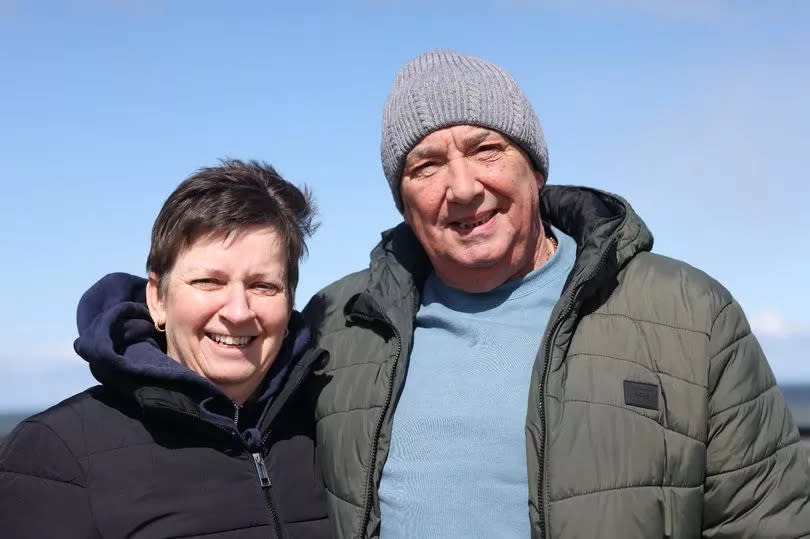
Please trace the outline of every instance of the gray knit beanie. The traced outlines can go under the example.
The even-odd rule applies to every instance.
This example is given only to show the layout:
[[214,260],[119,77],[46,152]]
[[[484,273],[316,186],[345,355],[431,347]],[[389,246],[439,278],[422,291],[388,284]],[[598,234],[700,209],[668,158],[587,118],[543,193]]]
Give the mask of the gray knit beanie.
[[548,178],[548,155],[543,133],[536,114],[515,80],[499,66],[480,58],[445,50],[434,50],[421,55],[408,62],[397,75],[384,107],[381,146],[382,165],[399,212],[403,211],[400,189],[401,176],[406,156],[415,145],[429,133],[448,126],[463,124],[478,125],[496,130],[506,135],[525,150],[544,177]]

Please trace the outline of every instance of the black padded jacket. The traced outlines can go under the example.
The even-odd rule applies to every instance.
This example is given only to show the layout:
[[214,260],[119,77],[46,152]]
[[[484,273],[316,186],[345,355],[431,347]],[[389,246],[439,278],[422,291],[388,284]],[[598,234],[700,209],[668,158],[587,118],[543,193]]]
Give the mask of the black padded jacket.
[[101,383],[21,423],[0,447],[0,536],[18,539],[52,537],[111,538],[223,537],[234,538],[285,537],[322,538],[330,537],[322,479],[316,465],[312,403],[300,387],[322,352],[308,346],[309,334],[296,312],[280,353],[256,396],[239,409],[211,383],[178,365],[161,351],[162,340],[153,327],[143,301],[144,280],[122,274],[110,274],[89,290],[80,303],[78,351]]

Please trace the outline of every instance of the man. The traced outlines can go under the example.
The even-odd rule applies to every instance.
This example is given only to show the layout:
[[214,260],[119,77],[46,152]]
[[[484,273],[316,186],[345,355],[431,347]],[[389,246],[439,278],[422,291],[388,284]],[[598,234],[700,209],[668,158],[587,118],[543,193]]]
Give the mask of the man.
[[810,471],[786,405],[739,305],[723,287],[703,273],[683,263],[650,253],[652,235],[624,199],[592,189],[546,186],[549,159],[537,116],[513,78],[499,67],[479,58],[438,50],[413,59],[398,74],[384,109],[381,151],[384,171],[404,223],[384,233],[367,270],[349,275],[317,294],[305,310],[331,360],[320,370],[317,433],[333,522],[339,537],[517,537],[576,538],[729,537],[790,538],[810,535]]

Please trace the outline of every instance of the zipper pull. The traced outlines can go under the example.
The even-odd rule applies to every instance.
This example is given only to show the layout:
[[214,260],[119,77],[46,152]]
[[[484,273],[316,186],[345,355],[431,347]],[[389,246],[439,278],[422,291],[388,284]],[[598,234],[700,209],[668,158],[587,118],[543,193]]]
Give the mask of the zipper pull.
[[260,483],[261,487],[270,487],[271,483],[266,467],[264,460],[260,453],[251,453],[255,464],[256,470]]
[[239,427],[238,423],[239,419],[239,414],[241,406],[234,402],[234,424],[236,428],[237,432],[239,432]]

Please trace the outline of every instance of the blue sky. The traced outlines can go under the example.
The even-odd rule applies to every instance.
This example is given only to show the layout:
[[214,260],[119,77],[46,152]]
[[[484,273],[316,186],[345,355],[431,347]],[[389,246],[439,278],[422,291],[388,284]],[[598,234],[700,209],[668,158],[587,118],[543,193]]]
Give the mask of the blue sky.
[[550,183],[590,185],[621,194],[639,211],[655,235],[657,252],[683,259],[721,280],[743,305],[780,381],[810,382],[810,285],[810,218],[807,173],[810,156],[810,4],[800,1],[638,0],[507,0],[486,2],[371,0],[296,3],[128,0],[40,1],[0,0],[0,123],[2,284],[6,309],[0,315],[5,344],[0,353],[0,409],[44,408],[93,383],[84,361],[73,353],[76,302],[85,289],[108,271],[143,273],[152,222],[165,198],[188,174],[225,156],[269,161],[290,180],[313,188],[323,222],[302,268],[297,303],[300,308],[317,289],[346,273],[364,267],[380,232],[400,221],[381,171],[378,152],[381,108],[396,71],[409,58],[432,48],[450,48],[485,57],[507,68],[521,84],[538,113],[550,147]]

